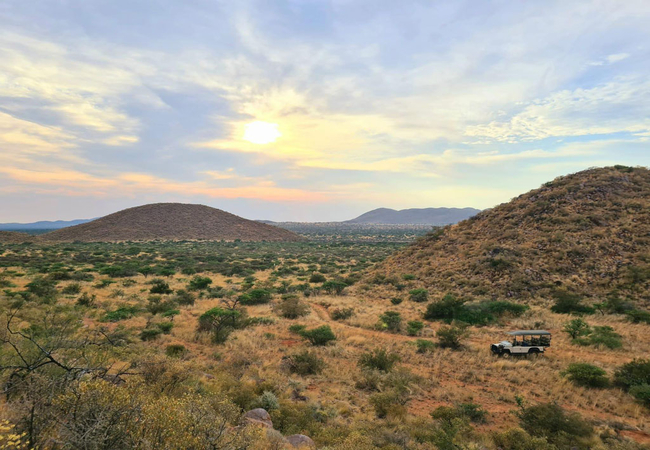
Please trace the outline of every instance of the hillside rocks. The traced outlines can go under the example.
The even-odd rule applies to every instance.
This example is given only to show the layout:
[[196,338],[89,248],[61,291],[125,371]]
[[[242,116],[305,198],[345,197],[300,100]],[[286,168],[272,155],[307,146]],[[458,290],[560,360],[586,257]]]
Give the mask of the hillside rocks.
[[275,443],[284,444],[289,448],[304,449],[315,449],[316,446],[313,440],[308,436],[301,434],[296,434],[285,437],[282,436],[280,432],[274,429],[270,414],[264,408],[256,408],[245,413],[242,417],[241,422],[241,426],[258,426],[266,429],[266,435],[268,440]]

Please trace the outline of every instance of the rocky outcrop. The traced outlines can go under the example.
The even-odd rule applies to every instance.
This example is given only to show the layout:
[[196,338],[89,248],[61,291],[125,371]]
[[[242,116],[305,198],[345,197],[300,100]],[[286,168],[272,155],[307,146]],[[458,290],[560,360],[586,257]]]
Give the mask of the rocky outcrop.
[[296,434],[285,437],[278,431],[274,429],[270,414],[264,409],[260,408],[256,408],[245,413],[242,417],[241,422],[241,426],[259,426],[265,428],[268,440],[277,444],[284,444],[287,448],[304,449],[315,449],[316,445],[310,437],[302,434]]

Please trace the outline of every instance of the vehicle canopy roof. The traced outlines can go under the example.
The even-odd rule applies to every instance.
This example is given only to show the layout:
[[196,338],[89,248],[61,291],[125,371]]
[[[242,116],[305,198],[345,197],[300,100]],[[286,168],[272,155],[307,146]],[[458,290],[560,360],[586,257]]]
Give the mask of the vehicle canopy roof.
[[548,331],[544,330],[516,330],[518,331],[513,331],[507,332],[508,335],[515,336],[521,336],[542,335],[550,335],[552,334]]

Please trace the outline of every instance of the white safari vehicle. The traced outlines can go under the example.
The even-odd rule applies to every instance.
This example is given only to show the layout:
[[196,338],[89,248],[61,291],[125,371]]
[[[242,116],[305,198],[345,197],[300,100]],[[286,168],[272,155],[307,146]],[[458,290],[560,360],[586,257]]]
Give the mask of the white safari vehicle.
[[506,333],[512,337],[512,340],[505,340],[491,346],[492,353],[502,357],[520,356],[527,355],[538,356],[544,353],[546,348],[550,346],[551,336],[550,332],[543,330],[520,330]]

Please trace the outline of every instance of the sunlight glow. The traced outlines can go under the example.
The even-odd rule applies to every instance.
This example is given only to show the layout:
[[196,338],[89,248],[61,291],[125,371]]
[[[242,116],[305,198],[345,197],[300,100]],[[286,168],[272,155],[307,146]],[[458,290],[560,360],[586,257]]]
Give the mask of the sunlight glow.
[[260,121],[256,121],[245,125],[245,133],[244,131],[243,139],[252,143],[261,145],[275,142],[278,138],[282,136],[278,128],[278,124],[271,123]]

